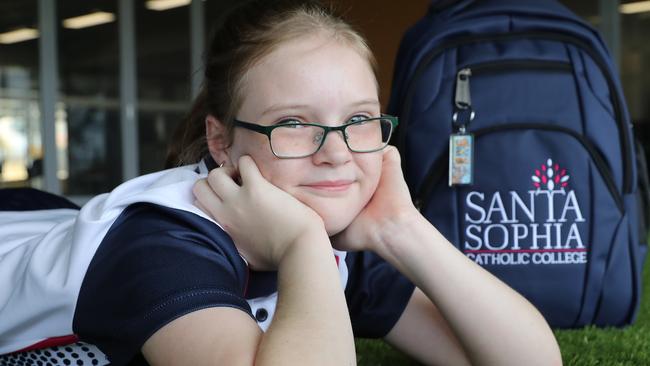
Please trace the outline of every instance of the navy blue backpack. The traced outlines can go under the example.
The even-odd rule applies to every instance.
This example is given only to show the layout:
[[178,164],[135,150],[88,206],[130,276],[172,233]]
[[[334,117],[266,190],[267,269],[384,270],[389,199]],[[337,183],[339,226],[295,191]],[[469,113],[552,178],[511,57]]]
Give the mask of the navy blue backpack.
[[644,156],[636,151],[631,124],[616,72],[602,40],[595,30],[555,0],[462,0],[443,6],[434,1],[428,14],[405,34],[398,55],[388,112],[401,118],[393,142],[401,151],[404,172],[415,203],[427,219],[464,254],[521,293],[539,309],[553,327],[570,328],[593,324],[600,326],[620,326],[633,323],[639,303],[641,271],[646,252],[644,205],[639,180],[647,185],[647,173],[639,169]]

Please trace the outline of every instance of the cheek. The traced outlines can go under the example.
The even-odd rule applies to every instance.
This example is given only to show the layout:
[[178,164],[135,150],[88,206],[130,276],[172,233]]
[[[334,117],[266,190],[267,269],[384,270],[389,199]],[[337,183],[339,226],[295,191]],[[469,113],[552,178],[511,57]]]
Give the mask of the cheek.
[[296,186],[300,184],[302,180],[300,175],[296,172],[305,172],[307,167],[298,160],[292,160],[288,159],[284,160],[278,159],[271,153],[271,157],[267,160],[263,160],[258,166],[265,179],[277,187],[287,192],[291,193]]
[[232,164],[236,166],[240,157],[244,155],[248,155],[252,157],[263,176],[268,180],[269,178],[268,174],[273,171],[272,165],[275,159],[268,145],[268,141],[263,135],[252,135],[249,133],[237,133],[237,131],[234,136],[232,144],[229,149],[229,156]]
[[366,159],[360,160],[358,164],[364,175],[364,181],[362,187],[362,200],[367,203],[374,193],[379,183],[381,175],[382,163],[382,154],[374,154],[370,156]]
[[306,163],[306,159],[278,159],[273,155],[266,137],[258,134],[245,133],[239,133],[236,132],[230,150],[230,158],[233,164],[236,165],[240,156],[247,155],[251,156],[255,162],[260,172],[265,179],[274,185],[286,191],[290,191],[299,181],[297,172],[303,172],[308,170]]

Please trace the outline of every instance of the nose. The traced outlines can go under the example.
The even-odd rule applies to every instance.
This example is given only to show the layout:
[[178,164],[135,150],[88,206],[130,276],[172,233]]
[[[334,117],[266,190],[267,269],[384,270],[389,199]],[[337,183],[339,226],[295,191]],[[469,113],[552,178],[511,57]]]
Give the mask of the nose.
[[317,153],[313,155],[313,160],[315,164],[330,164],[335,165],[344,164],[352,158],[352,155],[345,142],[342,131],[332,131],[322,138],[326,139]]

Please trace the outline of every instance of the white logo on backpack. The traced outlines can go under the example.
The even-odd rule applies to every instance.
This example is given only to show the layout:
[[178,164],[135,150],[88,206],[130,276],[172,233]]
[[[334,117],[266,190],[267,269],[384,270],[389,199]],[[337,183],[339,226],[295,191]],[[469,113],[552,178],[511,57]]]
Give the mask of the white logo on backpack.
[[[587,262],[587,249],[581,235],[580,228],[586,228],[586,221],[583,215],[575,191],[568,188],[570,175],[550,158],[535,171],[531,178],[534,189],[528,191],[522,196],[516,191],[509,191],[504,196],[499,190],[492,193],[472,191],[466,195],[465,200],[467,210],[464,215],[464,228],[465,238],[463,251],[469,258],[482,265],[516,265],[583,264]],[[544,206],[547,210],[542,217],[536,209]]]

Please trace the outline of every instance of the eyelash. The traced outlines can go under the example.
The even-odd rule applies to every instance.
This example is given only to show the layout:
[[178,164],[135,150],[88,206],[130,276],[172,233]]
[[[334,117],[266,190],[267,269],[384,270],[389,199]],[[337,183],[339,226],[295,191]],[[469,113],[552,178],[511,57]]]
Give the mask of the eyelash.
[[299,123],[304,123],[300,118],[296,117],[286,117],[288,118],[283,118],[279,120],[275,123],[276,125],[283,124],[290,124],[298,122]]
[[[287,117],[279,120],[274,124],[278,125],[281,124],[302,123],[310,123],[308,122],[304,122],[307,121],[303,118],[297,117]],[[362,113],[356,113],[352,115],[343,122],[344,123],[349,123],[352,119],[357,118],[374,118],[373,114],[364,112]]]
[[349,118],[348,118],[346,123],[352,122],[353,119],[357,117],[364,119],[372,118],[372,114],[367,113],[358,113],[353,115]]

